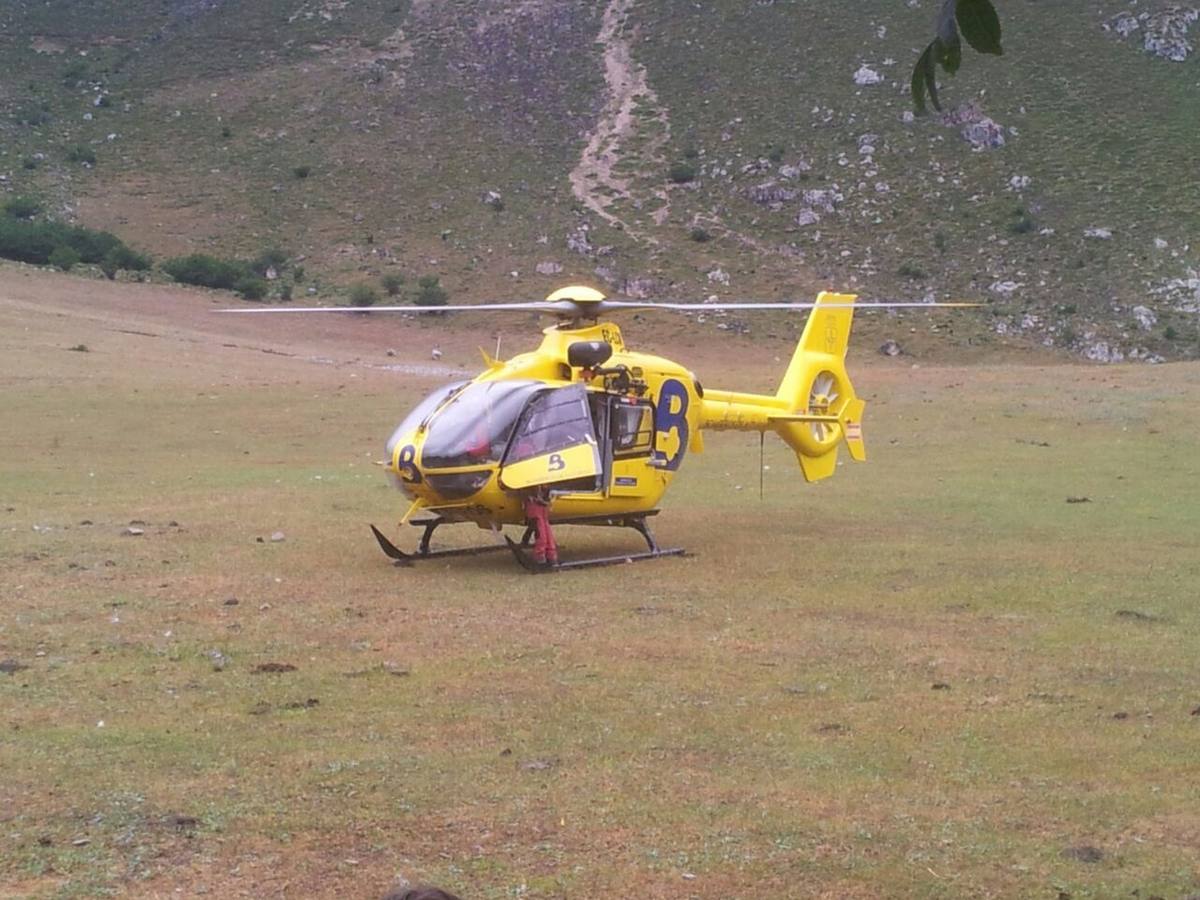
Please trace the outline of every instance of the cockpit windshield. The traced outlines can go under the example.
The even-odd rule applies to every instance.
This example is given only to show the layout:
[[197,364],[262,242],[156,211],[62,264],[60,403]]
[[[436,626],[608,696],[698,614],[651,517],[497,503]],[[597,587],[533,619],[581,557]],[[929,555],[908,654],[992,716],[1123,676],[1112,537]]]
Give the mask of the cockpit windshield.
[[445,400],[463,387],[468,382],[460,381],[438,388],[421,401],[404,419],[394,431],[385,446],[387,459],[391,461],[397,444],[417,429],[421,422],[432,414]]
[[523,380],[472,382],[435,414],[428,423],[428,434],[421,452],[422,468],[435,469],[473,465],[499,461],[507,445],[517,419],[529,398],[545,386],[540,382]]

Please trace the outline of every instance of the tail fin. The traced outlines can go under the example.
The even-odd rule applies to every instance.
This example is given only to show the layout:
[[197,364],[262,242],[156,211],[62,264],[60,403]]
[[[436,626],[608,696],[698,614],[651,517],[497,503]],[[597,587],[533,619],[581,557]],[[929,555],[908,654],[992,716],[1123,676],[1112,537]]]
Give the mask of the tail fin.
[[828,477],[835,472],[839,444],[844,441],[852,458],[862,462],[866,457],[861,425],[865,402],[856,396],[845,367],[845,356],[853,317],[856,295],[821,292],[776,395],[792,413],[773,416],[769,420],[772,427],[796,453],[806,480],[813,481]]

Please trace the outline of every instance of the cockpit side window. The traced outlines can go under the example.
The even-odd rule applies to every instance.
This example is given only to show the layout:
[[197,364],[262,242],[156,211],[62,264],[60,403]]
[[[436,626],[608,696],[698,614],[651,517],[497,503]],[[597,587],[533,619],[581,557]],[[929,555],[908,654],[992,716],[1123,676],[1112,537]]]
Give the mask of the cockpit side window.
[[534,398],[523,413],[517,427],[512,445],[505,459],[506,465],[585,443],[596,446],[595,431],[585,389],[579,384],[547,391]]
[[614,458],[625,458],[648,455],[652,451],[654,430],[653,421],[653,407],[645,401],[631,401],[627,398],[622,398],[612,406],[611,428]]

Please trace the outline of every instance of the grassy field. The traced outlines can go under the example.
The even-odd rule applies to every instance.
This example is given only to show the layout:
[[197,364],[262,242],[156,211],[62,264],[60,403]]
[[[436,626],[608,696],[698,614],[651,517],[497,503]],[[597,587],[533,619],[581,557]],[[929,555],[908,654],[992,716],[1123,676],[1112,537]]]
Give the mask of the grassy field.
[[[377,896],[400,879],[432,882],[469,897],[1184,897],[1200,890],[1198,511],[1200,507],[1200,367],[917,366],[856,354],[871,462],[807,487],[781,444],[767,443],[764,499],[758,499],[757,439],[715,434],[683,470],[657,526],[662,541],[690,549],[690,557],[533,579],[500,555],[393,570],[365,527],[395,520],[401,504],[372,462],[405,407],[438,380],[374,367],[427,362],[430,329],[401,323],[382,335],[351,322],[278,325],[206,317],[204,294],[32,276],[10,267],[0,271],[0,896]],[[652,348],[692,364],[710,386],[757,389],[775,381],[785,341],[697,340],[684,352],[651,331]],[[443,345],[451,368],[470,363],[471,340],[491,346],[495,334],[484,329]],[[578,531],[560,535],[566,551],[625,541]],[[510,327],[506,353],[533,340]]]

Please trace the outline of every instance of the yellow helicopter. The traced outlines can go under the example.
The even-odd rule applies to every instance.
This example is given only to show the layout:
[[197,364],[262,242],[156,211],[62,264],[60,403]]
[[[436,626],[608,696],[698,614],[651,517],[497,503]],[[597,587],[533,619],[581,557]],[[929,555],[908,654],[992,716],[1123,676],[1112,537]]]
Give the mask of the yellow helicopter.
[[[814,303],[657,303],[611,300],[593,288],[572,285],[553,292],[544,301],[435,307],[373,307],[374,312],[531,311],[555,315],[538,348],[502,361],[483,353],[487,368],[472,380],[446,385],[432,392],[400,423],[386,443],[388,473],[411,502],[400,522],[424,527],[416,552],[406,553],[372,524],[372,530],[383,552],[399,566],[429,558],[508,549],[530,571],[553,571],[679,555],[683,549],[660,547],[647,524],[688,453],[702,452],[704,430],[773,431],[794,451],[805,480],[816,481],[833,475],[842,445],[856,462],[866,460],[862,423],[865,402],[856,396],[844,363],[857,295],[821,292]],[[812,310],[776,393],[756,394],[704,388],[694,373],[672,360],[628,349],[618,326],[603,319],[611,313],[651,309],[686,310]],[[562,524],[631,527],[647,543],[644,552],[559,561],[553,526]],[[441,525],[468,522],[501,534],[504,525],[525,526],[522,539],[481,547],[432,550],[431,537]],[[348,308],[256,308],[228,312],[349,312]],[[974,304],[880,303],[869,308],[970,306]]]

